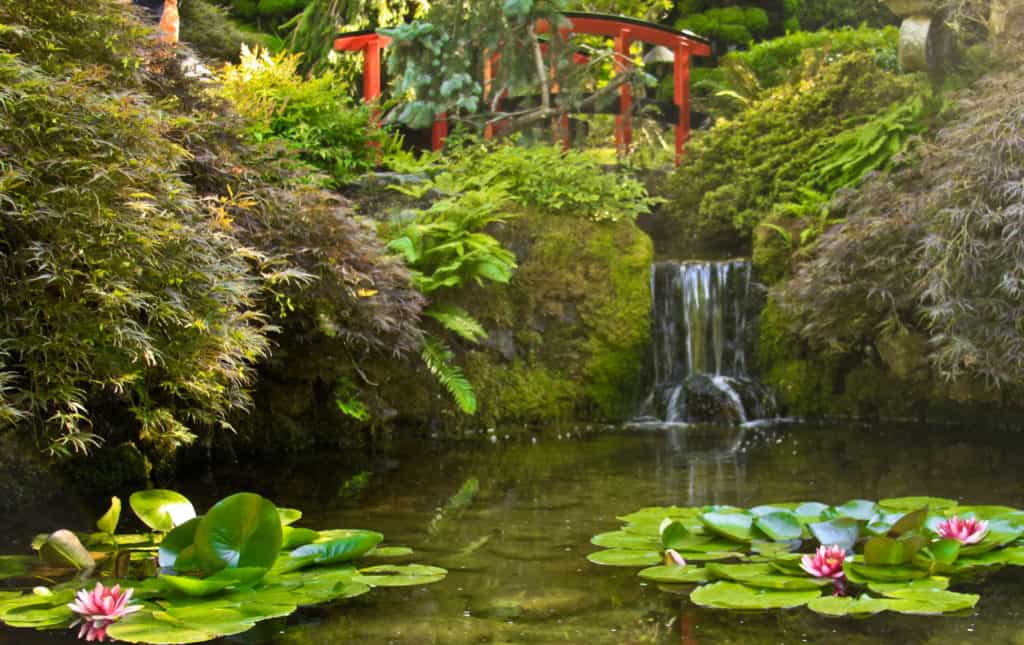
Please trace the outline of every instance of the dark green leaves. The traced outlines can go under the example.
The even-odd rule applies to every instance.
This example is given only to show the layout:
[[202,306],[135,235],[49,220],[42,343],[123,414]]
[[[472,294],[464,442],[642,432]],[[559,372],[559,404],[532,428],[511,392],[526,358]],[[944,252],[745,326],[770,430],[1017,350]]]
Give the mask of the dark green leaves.
[[200,521],[195,531],[195,560],[204,571],[215,572],[225,568],[254,567],[270,569],[276,560],[282,544],[282,527],[276,507],[269,501],[253,493],[239,493],[228,497],[214,505]]

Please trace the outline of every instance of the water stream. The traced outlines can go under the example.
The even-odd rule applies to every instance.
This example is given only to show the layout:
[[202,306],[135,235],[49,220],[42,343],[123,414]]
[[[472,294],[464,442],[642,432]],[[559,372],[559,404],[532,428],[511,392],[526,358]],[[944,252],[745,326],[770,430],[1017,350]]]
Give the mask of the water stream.
[[748,319],[751,313],[751,263],[747,260],[732,260],[721,262],[665,262],[652,266],[651,289],[653,302],[652,339],[649,363],[650,393],[642,405],[638,421],[669,424],[692,421],[711,421],[741,423],[764,416],[773,406],[766,399],[767,395],[749,375],[747,363]]

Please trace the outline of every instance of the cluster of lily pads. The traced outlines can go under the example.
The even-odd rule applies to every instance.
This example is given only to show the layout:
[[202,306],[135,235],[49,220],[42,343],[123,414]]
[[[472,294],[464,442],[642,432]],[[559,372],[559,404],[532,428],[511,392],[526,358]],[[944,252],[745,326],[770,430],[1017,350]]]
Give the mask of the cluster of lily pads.
[[591,543],[606,548],[587,557],[598,565],[645,568],[637,574],[643,579],[658,583],[665,591],[686,592],[689,585],[699,585],[689,594],[693,603],[705,607],[740,610],[790,608],[805,605],[817,613],[834,616],[875,614],[886,611],[930,616],[974,608],[980,596],[948,590],[954,584],[979,581],[1006,565],[1024,566],[1024,512],[1005,506],[961,506],[954,500],[929,497],[903,497],[875,501],[853,500],[835,507],[816,502],[774,504],[745,509],[729,506],[681,507],[648,507],[619,518],[625,525],[619,530],[594,536]]
[[39,556],[0,556],[0,578],[11,582],[66,580],[26,591],[0,591],[0,621],[10,626],[46,630],[78,626],[80,637],[90,641],[117,640],[136,643],[194,643],[245,632],[260,621],[287,616],[302,607],[365,594],[373,587],[411,586],[436,582],[447,576],[444,569],[422,565],[385,563],[411,555],[411,548],[382,545],[383,534],[365,530],[315,530],[291,526],[303,516],[299,510],[278,507],[255,493],[238,493],[222,499],[199,517],[189,499],[169,489],[134,492],[129,501],[132,510],[153,532],[138,534],[117,534],[122,502],[115,496],[109,509],[97,522],[98,532],[78,533],[62,530],[35,538],[33,545]]

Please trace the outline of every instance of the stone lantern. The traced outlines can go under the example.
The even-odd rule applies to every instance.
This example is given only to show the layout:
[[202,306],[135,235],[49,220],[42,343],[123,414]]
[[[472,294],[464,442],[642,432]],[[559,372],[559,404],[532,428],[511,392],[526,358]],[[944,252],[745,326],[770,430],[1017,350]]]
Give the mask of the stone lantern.
[[899,61],[901,68],[907,71],[923,71],[938,72],[949,62],[955,46],[953,37],[944,21],[944,7],[946,3],[942,0],[885,0],[888,7],[903,20],[900,30],[899,49]]

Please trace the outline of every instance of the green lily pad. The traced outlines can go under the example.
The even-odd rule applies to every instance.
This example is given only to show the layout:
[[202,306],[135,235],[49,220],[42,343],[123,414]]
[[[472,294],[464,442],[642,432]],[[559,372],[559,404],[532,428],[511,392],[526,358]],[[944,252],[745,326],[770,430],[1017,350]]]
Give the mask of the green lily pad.
[[641,578],[654,582],[669,584],[683,584],[706,583],[709,579],[706,569],[690,565],[683,567],[672,565],[660,565],[641,570],[638,574]]
[[122,504],[119,497],[112,497],[110,506],[106,512],[97,520],[96,525],[100,532],[110,535],[115,534],[119,521],[122,508]]
[[685,527],[681,521],[666,518],[659,526],[659,540],[661,549],[682,549],[691,544],[698,544],[710,540],[705,536],[695,536]]
[[923,527],[928,516],[929,512],[927,506],[907,513],[891,526],[890,533],[894,536],[899,536],[908,532],[914,531],[918,531]]
[[412,564],[408,565],[382,565],[359,569],[359,573],[353,577],[353,581],[363,583],[373,587],[396,587],[429,584],[443,580],[448,572],[444,569],[425,565]]
[[824,513],[830,508],[828,505],[818,502],[807,502],[799,505],[793,510],[794,514],[799,518],[801,522],[807,524],[817,522],[821,520]]
[[158,561],[160,566],[166,568],[173,568],[179,571],[191,570],[193,563],[182,562],[182,566],[177,566],[177,562],[182,552],[192,547],[194,543],[196,530],[199,524],[200,518],[192,518],[192,519],[176,527],[167,534],[158,549]]
[[605,548],[619,548],[639,550],[656,550],[660,548],[659,540],[655,537],[638,535],[621,531],[616,531],[595,535],[591,540],[592,544]]
[[410,556],[415,552],[412,548],[401,546],[397,546],[379,547],[379,546],[364,554],[363,558],[378,558],[382,559],[389,558],[398,558]]
[[328,542],[316,542],[299,547],[291,552],[290,559],[295,562],[301,562],[303,567],[311,564],[320,565],[332,564],[351,561],[365,554],[375,548],[383,539],[383,534],[371,531],[352,530],[346,537],[339,537]]
[[282,508],[278,507],[277,511],[279,515],[282,526],[288,526],[302,518],[302,512],[296,509],[288,508]]
[[860,525],[856,520],[849,518],[838,518],[829,521],[810,524],[809,527],[812,533],[822,546],[830,546],[835,545],[848,551],[852,550],[860,534]]
[[188,499],[179,493],[173,491],[161,489],[134,492],[129,499],[129,504],[137,516],[147,525],[156,531],[167,532],[195,517],[196,513],[194,507]]
[[783,575],[774,567],[770,564],[748,564],[726,565],[713,563],[706,566],[709,578],[716,580],[724,579],[742,583],[750,586],[770,589],[787,590],[807,590],[816,589],[831,584],[831,579],[823,579],[811,578],[804,574],[800,576]]
[[857,584],[866,584],[870,582],[888,582],[907,581],[929,577],[929,572],[918,568],[904,565],[894,566],[874,566],[865,564],[862,562],[848,561],[843,564],[846,578]]
[[200,520],[195,532],[195,558],[202,570],[210,574],[225,568],[271,568],[278,556],[282,542],[282,528],[276,507],[269,501],[254,493],[237,493],[218,502]]
[[112,638],[120,641],[132,643],[147,643],[155,645],[173,645],[204,642],[244,632],[252,628],[256,622],[239,609],[217,608],[192,615],[185,619],[165,611],[140,611],[110,625],[106,633]]
[[902,582],[872,582],[868,583],[868,589],[874,592],[882,594],[892,591],[897,591],[906,589],[943,590],[948,589],[949,583],[949,578],[938,576]]
[[878,505],[889,510],[907,512],[926,507],[933,511],[939,511],[956,507],[958,503],[954,500],[950,499],[934,497],[910,497],[890,498],[879,500]]
[[917,589],[890,590],[884,594],[892,599],[889,604],[891,610],[906,614],[937,615],[973,608],[981,597],[977,595],[952,592],[943,590]]
[[979,519],[991,519],[997,517],[1015,514],[1019,512],[1018,510],[1010,507],[997,505],[972,505],[957,508],[953,511],[946,514],[949,515],[955,514],[961,517],[975,517]]
[[159,579],[170,589],[186,595],[198,597],[209,596],[232,587],[244,587],[253,585],[266,575],[268,569],[258,568],[237,568],[222,570],[206,578],[201,578],[167,575],[162,575]]
[[627,549],[608,549],[589,554],[586,558],[592,563],[604,566],[629,567],[645,567],[658,564],[663,560],[660,551],[642,551]]
[[282,528],[282,550],[288,550],[293,549],[313,542],[319,538],[319,533],[314,530],[306,528],[297,528],[285,525]]
[[875,502],[867,500],[852,500],[834,508],[840,517],[844,517],[857,520],[868,521],[877,513],[878,506]]
[[817,613],[832,616],[864,616],[877,614],[889,609],[889,600],[870,597],[865,594],[857,598],[849,597],[823,596],[811,600],[807,605],[809,609]]
[[699,509],[692,507],[685,507],[669,506],[667,507],[646,507],[630,514],[617,517],[618,520],[627,523],[639,523],[652,522],[657,526],[665,518],[679,519],[686,518],[696,518],[700,513]]
[[37,560],[33,556],[4,555],[0,557],[0,580],[14,578],[24,576],[28,574]]
[[969,557],[978,555],[1014,542],[1024,534],[1024,524],[1012,517],[1001,516],[988,520],[988,532],[979,544],[963,546],[960,551],[961,556]]
[[817,590],[787,591],[756,589],[739,583],[722,581],[702,586],[695,590],[690,596],[691,601],[700,606],[715,608],[747,610],[789,608],[804,605],[820,596],[821,592]]
[[47,564],[58,567],[74,568],[81,570],[92,569],[95,565],[95,560],[76,535],[70,531],[63,529],[51,533],[39,549],[40,558]]
[[760,515],[755,521],[755,526],[773,540],[778,542],[799,539],[803,531],[803,527],[796,515],[788,511],[783,510]]
[[712,532],[734,541],[749,543],[753,538],[754,516],[744,513],[733,513],[709,512],[701,515],[700,519],[706,528]]

